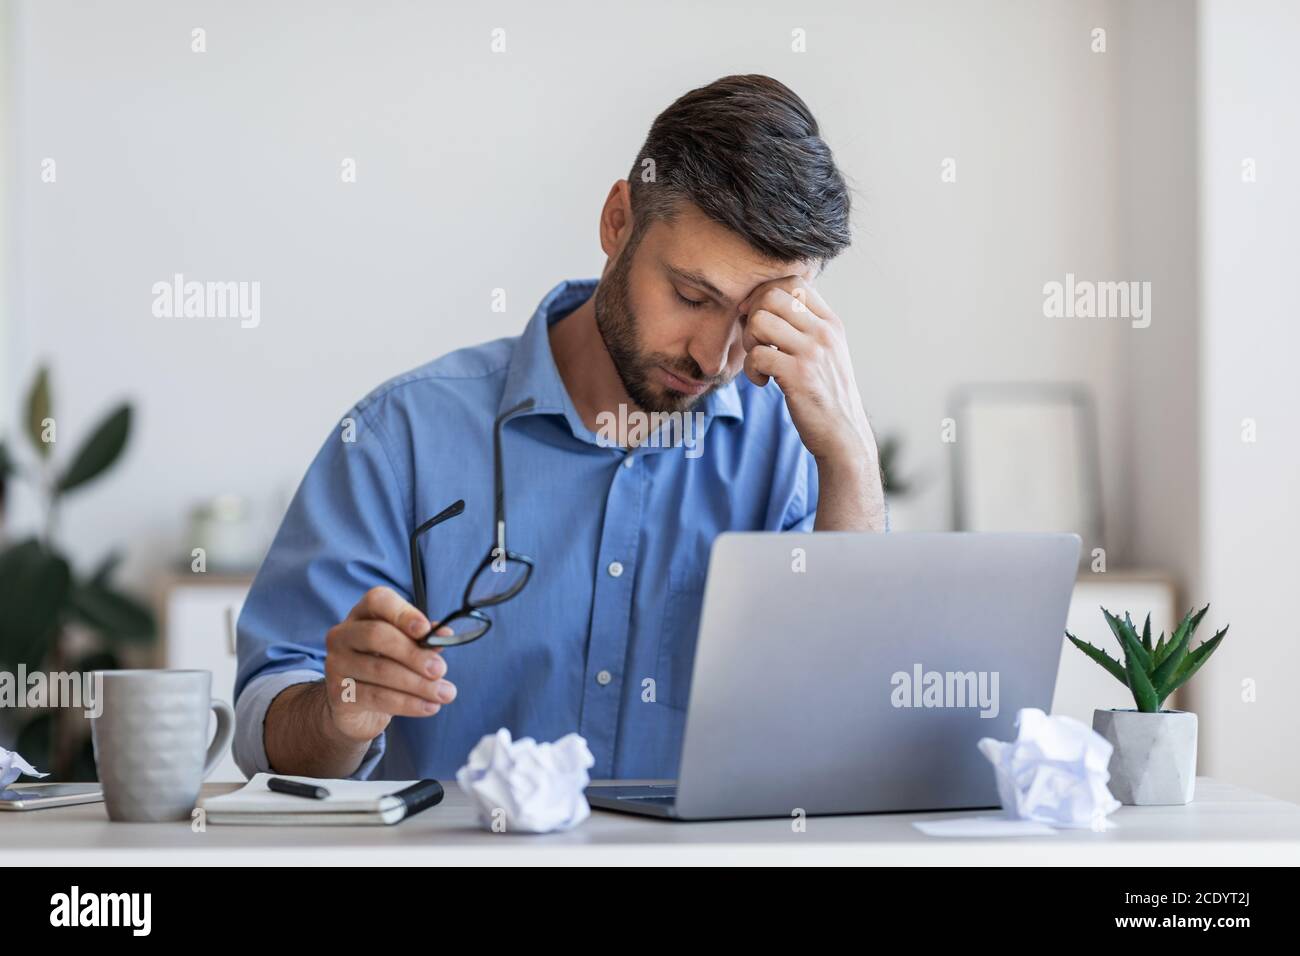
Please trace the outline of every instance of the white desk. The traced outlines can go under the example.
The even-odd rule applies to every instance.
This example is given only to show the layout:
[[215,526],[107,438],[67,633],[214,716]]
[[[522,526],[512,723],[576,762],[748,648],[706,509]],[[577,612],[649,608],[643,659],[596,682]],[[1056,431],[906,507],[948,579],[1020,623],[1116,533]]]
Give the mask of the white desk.
[[[618,864],[849,864],[924,865],[1055,864],[1078,865],[1209,865],[1300,864],[1300,807],[1206,778],[1198,779],[1196,802],[1187,807],[1122,808],[1112,817],[1117,827],[1103,833],[1062,831],[1051,837],[1021,837],[984,840],[927,837],[912,827],[913,820],[968,815],[951,813],[808,817],[806,832],[794,833],[789,819],[679,823],[599,811],[573,832],[540,836],[488,832],[476,828],[471,809],[453,782],[442,805],[392,827],[291,827],[209,826],[205,832],[193,832],[189,824],[115,824],[108,821],[102,803],[20,813],[0,812],[0,867],[44,865],[315,865]],[[203,792],[216,794],[233,788],[230,784],[211,784]]]

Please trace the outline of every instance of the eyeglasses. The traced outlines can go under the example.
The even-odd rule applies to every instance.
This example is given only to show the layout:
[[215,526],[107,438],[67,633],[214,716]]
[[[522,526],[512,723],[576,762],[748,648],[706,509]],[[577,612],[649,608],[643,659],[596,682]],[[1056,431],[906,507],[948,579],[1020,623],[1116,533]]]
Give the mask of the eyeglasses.
[[[530,578],[534,565],[532,558],[507,550],[501,440],[503,424],[516,414],[532,408],[535,402],[530,398],[503,413],[495,421],[494,434],[495,538],[486,555],[471,576],[464,591],[461,607],[442,618],[420,642],[424,647],[446,647],[467,644],[484,636],[493,623],[481,609],[504,603],[520,593]],[[462,513],[465,506],[464,500],[459,500],[416,528],[410,537],[410,558],[414,604],[428,616],[424,568],[418,544],[421,536],[439,524]],[[445,636],[434,633],[442,627],[450,627],[453,633]]]

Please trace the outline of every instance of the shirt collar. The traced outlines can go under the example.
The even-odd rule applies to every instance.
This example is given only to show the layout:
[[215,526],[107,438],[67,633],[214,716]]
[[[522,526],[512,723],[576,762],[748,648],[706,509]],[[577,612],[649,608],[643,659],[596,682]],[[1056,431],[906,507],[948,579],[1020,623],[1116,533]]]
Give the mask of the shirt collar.
[[[567,419],[575,436],[593,442],[596,436],[582,422],[559,374],[550,346],[548,332],[550,326],[575,310],[594,294],[598,279],[563,280],[543,298],[515,345],[497,415],[531,397],[536,404],[527,414],[560,414]],[[707,394],[699,410],[704,411],[707,419],[722,417],[743,420],[744,414],[735,380]]]

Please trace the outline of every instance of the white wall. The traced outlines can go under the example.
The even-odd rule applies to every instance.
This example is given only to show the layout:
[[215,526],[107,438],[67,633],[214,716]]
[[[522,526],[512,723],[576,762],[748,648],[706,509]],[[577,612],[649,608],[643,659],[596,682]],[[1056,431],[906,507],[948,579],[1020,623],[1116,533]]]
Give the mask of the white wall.
[[[1300,193],[1295,164],[1300,152],[1300,116],[1295,105],[1300,85],[1300,6],[1280,0],[1203,0],[1200,13],[1202,284],[1203,311],[1202,366],[1205,394],[1201,421],[1205,595],[1214,603],[1207,624],[1232,626],[1220,650],[1197,678],[1195,699],[1212,773],[1291,799],[1300,799],[1300,721],[1294,684],[1300,669],[1300,635],[1295,598],[1300,532],[1300,425],[1300,377],[1296,370],[1300,333],[1293,283],[1300,257]],[[1255,159],[1257,182],[1242,182],[1242,161]],[[1257,441],[1243,442],[1243,419],[1257,422]],[[1255,702],[1243,699],[1246,681],[1255,683]]]
[[1181,584],[1179,600],[1184,607],[1204,599],[1200,579],[1200,474],[1198,416],[1200,393],[1197,282],[1197,63],[1195,4],[1179,0],[1145,0],[1117,5],[1109,42],[1119,65],[1115,157],[1120,257],[1125,275],[1152,283],[1154,314],[1148,329],[1120,329],[1121,342],[1116,358],[1122,372],[1120,390],[1129,443],[1117,451],[1125,468],[1120,485],[1129,490],[1122,503],[1121,526],[1112,528],[1126,558],[1135,565],[1167,571]]
[[[491,7],[373,3],[138,3],[131,6],[19,3],[18,180],[19,305],[13,369],[24,382],[38,357],[54,360],[62,437],[69,445],[109,400],[131,395],[142,412],[128,461],[68,509],[64,528],[88,563],[113,542],[131,541],[130,570],[141,578],[179,551],[183,513],[195,498],[230,490],[271,502],[293,487],[314,450],[350,401],[387,376],[457,346],[519,331],[539,296],[558,278],[599,271],[595,216],[611,181],[625,174],[653,115],[684,90],[729,72],[766,71],[788,82],[809,101],[859,194],[856,244],[826,275],[825,293],[850,324],[860,382],[879,429],[909,434],[903,465],[931,478],[918,510],[931,527],[947,520],[946,457],[938,435],[949,389],[959,381],[1076,379],[1092,384],[1100,401],[1103,449],[1129,448],[1122,323],[1043,318],[1042,283],[1065,276],[1130,278],[1121,257],[1116,149],[1121,58],[1090,52],[1090,29],[1116,20],[1110,3],[861,3],[845,0],[813,9],[777,4],[661,3],[651,16],[644,7],[508,4]],[[176,272],[197,278],[262,282],[262,326],[153,318],[150,285]],[[1125,454],[1104,456],[1109,525],[1121,539],[1128,525]],[[38,162],[55,156],[59,183],[39,185]],[[357,158],[359,183],[339,183],[342,158]],[[489,30],[506,28],[508,53],[489,53]],[[488,310],[492,288],[508,290],[508,314]],[[190,30],[206,28],[208,53],[190,53]],[[957,159],[958,182],[940,183],[940,162]],[[808,53],[791,53],[791,30],[807,30]]]

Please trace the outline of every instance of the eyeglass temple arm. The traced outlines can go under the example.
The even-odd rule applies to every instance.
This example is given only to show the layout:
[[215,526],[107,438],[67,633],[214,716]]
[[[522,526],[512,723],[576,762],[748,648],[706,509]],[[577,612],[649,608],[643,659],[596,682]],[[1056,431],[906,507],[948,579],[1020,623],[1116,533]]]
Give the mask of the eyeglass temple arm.
[[506,421],[516,414],[532,408],[535,404],[533,398],[527,398],[517,405],[501,414],[496,421],[494,431],[494,483],[495,505],[495,529],[497,553],[498,557],[504,557],[506,552],[505,539],[505,508],[501,446],[502,428]]
[[462,499],[456,501],[441,512],[428,520],[414,530],[409,539],[413,602],[422,613],[428,613],[422,560],[418,546],[419,538],[425,533],[437,525],[462,513],[466,503]]

